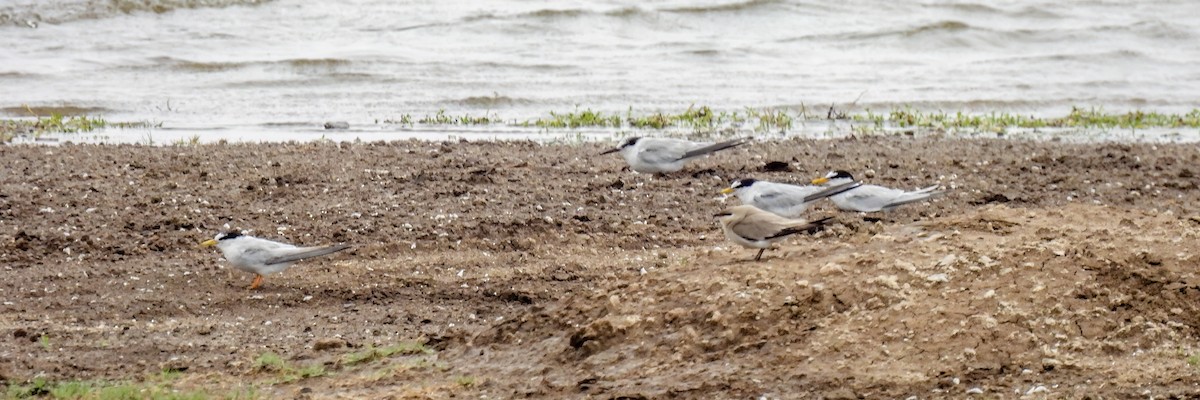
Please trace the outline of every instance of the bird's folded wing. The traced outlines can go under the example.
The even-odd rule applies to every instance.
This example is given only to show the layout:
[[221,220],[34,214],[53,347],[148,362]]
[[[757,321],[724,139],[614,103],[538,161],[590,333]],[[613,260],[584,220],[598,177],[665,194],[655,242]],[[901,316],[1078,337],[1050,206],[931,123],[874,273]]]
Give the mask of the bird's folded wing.
[[744,238],[755,241],[759,240],[763,240],[774,237],[788,227],[803,224],[803,221],[788,219],[766,211],[749,214],[732,227],[733,232]]
[[340,251],[350,248],[352,246],[345,244],[314,247],[304,247],[280,249],[271,250],[273,256],[264,262],[268,265],[289,262],[321,256]]
[[686,143],[663,142],[651,144],[642,147],[638,152],[637,156],[644,162],[652,164],[666,164],[675,162],[681,159],[680,155],[684,153]]
[[863,184],[860,182],[855,181],[830,187],[808,195],[804,197],[804,202],[812,202],[824,198],[840,194],[862,186]]
[[827,217],[804,224],[788,227],[769,237],[766,239],[773,239],[799,233],[814,233],[821,230],[822,228],[832,217]]
[[737,146],[743,144],[745,144],[748,138],[740,138],[732,140],[717,143],[691,150],[686,152],[678,158],[680,160],[699,156]]
[[904,191],[873,185],[864,185],[850,192],[845,196],[844,201],[852,205],[859,211],[876,211],[888,206],[892,202],[904,194]]
[[[753,202],[771,207],[775,207],[779,208],[790,207],[799,204],[806,203],[805,199],[811,191],[808,191],[801,187],[786,185],[771,185],[756,191],[753,197]],[[755,184],[755,188],[763,183]],[[761,208],[766,208],[759,206]]]

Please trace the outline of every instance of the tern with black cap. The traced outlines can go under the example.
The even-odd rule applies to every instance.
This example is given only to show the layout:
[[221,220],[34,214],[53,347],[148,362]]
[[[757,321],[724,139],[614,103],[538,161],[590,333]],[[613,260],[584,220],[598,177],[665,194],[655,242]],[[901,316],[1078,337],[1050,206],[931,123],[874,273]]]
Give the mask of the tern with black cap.
[[261,286],[264,276],[285,270],[298,260],[322,256],[350,248],[350,245],[342,244],[324,246],[300,247],[285,243],[277,242],[245,235],[238,232],[221,232],[215,238],[202,242],[201,246],[205,247],[216,246],[222,253],[227,261],[236,268],[245,271],[254,273],[255,277],[249,289],[255,289]]
[[798,218],[812,204],[821,199],[836,195],[861,185],[861,183],[852,181],[828,187],[816,186],[807,186],[770,182],[748,178],[734,181],[730,187],[724,189],[720,192],[726,195],[735,194],[742,202],[787,218]]
[[680,171],[691,159],[718,151],[745,144],[749,138],[741,138],[717,143],[703,142],[696,142],[680,139],[668,138],[631,137],[623,140],[614,148],[605,151],[599,154],[607,154],[618,152],[625,160],[632,170],[641,173],[670,173]]
[[[927,200],[935,196],[941,195],[945,192],[938,190],[939,184],[919,189],[912,192],[875,185],[861,185],[852,189],[836,195],[830,196],[830,200],[840,209],[847,211],[867,212],[888,211],[903,205]],[[811,184],[835,187],[850,182],[854,182],[853,176],[848,172],[842,170],[830,171],[826,176],[812,180]]]

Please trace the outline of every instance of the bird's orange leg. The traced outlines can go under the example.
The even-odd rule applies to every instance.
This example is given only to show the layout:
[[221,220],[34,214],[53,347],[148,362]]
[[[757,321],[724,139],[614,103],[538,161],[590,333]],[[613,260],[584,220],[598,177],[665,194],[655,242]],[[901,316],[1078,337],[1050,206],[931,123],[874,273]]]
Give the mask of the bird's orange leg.
[[256,274],[254,279],[248,289],[252,290],[256,289],[260,287],[263,281],[263,276],[259,274]]

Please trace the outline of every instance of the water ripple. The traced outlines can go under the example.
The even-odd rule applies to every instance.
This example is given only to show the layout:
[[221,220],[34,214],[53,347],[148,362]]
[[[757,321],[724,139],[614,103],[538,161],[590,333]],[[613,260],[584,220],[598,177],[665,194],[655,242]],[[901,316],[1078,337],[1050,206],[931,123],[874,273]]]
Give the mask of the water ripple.
[[98,1],[74,0],[16,0],[15,3],[0,8],[0,25],[10,25],[36,27],[40,23],[61,24],[84,20],[96,20],[137,13],[152,13],[161,14],[183,9],[220,8],[239,6],[252,6],[270,2],[274,0],[120,0]]

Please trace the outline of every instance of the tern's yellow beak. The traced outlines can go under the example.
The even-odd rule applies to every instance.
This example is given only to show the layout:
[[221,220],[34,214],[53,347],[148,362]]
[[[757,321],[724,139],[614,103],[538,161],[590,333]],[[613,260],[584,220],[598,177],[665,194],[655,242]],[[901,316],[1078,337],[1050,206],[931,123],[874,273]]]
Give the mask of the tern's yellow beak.
[[218,242],[214,239],[210,239],[205,241],[200,244],[201,247],[210,247],[216,245]]
[[829,181],[829,179],[824,177],[820,177],[822,178],[817,178],[812,180],[811,183],[815,185],[820,185],[825,183]]
[[721,194],[728,195],[733,193],[736,191],[732,188],[726,188],[720,191]]

